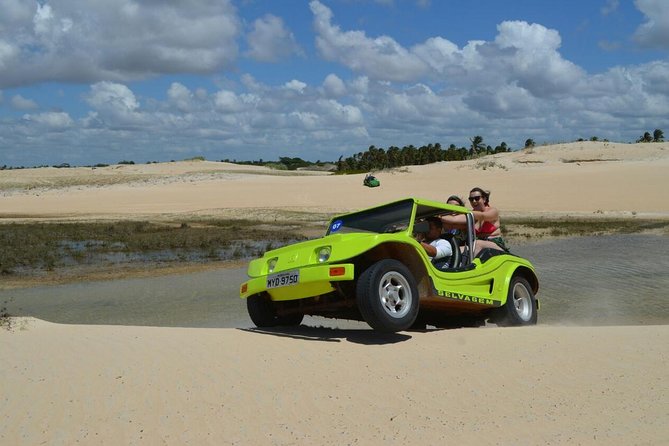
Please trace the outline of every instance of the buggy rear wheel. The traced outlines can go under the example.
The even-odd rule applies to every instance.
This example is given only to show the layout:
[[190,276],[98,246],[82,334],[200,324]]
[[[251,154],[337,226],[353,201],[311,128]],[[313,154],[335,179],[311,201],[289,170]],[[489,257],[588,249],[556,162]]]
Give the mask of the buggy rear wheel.
[[537,323],[537,302],[529,282],[521,276],[514,276],[510,284],[506,303],[501,307],[497,309],[496,314],[493,320],[498,326],[510,326],[533,325]]

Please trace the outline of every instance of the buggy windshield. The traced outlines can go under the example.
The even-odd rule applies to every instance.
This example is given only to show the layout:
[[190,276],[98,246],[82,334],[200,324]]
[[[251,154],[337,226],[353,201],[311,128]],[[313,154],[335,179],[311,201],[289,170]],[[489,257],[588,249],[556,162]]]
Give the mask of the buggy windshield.
[[399,232],[406,230],[409,226],[414,202],[413,200],[405,200],[393,203],[379,207],[337,217],[333,219],[326,234],[360,232],[385,233]]

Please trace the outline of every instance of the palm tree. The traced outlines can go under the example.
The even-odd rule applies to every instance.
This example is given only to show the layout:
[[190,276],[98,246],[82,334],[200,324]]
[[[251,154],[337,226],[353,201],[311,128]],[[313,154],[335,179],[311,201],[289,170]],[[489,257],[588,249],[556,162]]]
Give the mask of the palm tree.
[[495,153],[504,152],[508,152],[509,150],[506,142],[501,142],[501,144],[495,147],[494,152]]
[[653,142],[662,142],[664,137],[663,132],[661,129],[655,129],[653,133]]
[[649,132],[645,132],[643,136],[642,136],[636,141],[639,142],[652,142],[653,140],[653,139]]
[[470,154],[472,155],[476,155],[480,153],[478,152],[485,150],[486,146],[483,142],[483,137],[482,137],[478,135],[470,139],[471,143],[470,150]]

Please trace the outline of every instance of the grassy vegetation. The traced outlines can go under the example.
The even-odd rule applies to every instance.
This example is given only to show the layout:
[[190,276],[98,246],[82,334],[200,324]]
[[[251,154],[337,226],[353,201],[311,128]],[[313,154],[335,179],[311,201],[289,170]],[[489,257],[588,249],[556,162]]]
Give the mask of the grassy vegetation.
[[0,225],[0,275],[24,274],[39,271],[49,271],[65,266],[116,262],[170,262],[224,260],[256,257],[266,250],[305,239],[294,227],[277,223],[270,228],[249,221],[239,220],[216,220],[212,221],[192,221],[169,224],[140,221],[136,222],[129,221],[102,223],[29,223]]
[[[128,221],[81,223],[17,223],[0,225],[0,279],[19,279],[43,274],[48,271],[58,272],[81,266],[91,268],[144,267],[178,265],[226,260],[245,260],[262,255],[265,251],[298,241],[319,236],[323,233],[323,215],[282,215],[270,225],[258,224],[257,220],[221,219],[167,222]],[[508,218],[504,219],[503,233],[513,243],[545,238],[649,232],[669,236],[669,221],[632,218],[622,219],[592,218],[557,219],[541,218]],[[0,320],[7,310],[0,305]],[[260,221],[272,221],[268,218]]]
[[503,233],[510,238],[534,238],[590,236],[595,235],[628,234],[646,232],[655,232],[669,236],[669,221],[665,220],[639,219],[608,219],[604,218],[588,219],[550,219],[504,218]]
[[508,168],[504,165],[493,160],[479,160],[474,167],[477,169],[481,169],[484,170],[498,168],[504,170],[508,170]]

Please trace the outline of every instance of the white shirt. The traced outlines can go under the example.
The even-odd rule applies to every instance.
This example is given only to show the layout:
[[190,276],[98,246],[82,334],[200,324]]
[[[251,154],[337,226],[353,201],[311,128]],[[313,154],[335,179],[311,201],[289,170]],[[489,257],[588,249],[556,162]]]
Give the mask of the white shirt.
[[437,251],[435,256],[430,258],[435,260],[442,259],[440,258],[448,257],[452,255],[452,249],[450,243],[443,239],[439,238],[434,240],[429,243],[431,246],[435,247]]

